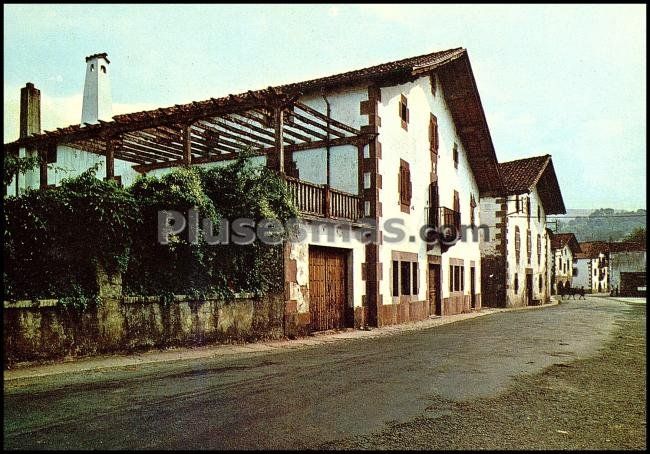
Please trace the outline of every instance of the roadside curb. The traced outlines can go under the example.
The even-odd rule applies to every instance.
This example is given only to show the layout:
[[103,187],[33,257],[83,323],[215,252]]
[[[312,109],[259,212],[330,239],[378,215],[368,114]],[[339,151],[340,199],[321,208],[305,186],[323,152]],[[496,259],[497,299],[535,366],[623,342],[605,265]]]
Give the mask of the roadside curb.
[[153,363],[223,357],[251,353],[266,353],[284,351],[310,347],[343,341],[369,339],[389,336],[428,329],[498,313],[545,308],[558,305],[559,301],[553,299],[550,303],[542,305],[510,308],[483,308],[479,311],[446,316],[437,316],[420,321],[364,330],[348,330],[337,332],[325,332],[290,340],[286,339],[239,344],[223,344],[145,352],[140,354],[107,356],[75,359],[58,363],[41,365],[28,365],[3,371],[3,382],[16,380],[79,372],[84,372],[137,366]]

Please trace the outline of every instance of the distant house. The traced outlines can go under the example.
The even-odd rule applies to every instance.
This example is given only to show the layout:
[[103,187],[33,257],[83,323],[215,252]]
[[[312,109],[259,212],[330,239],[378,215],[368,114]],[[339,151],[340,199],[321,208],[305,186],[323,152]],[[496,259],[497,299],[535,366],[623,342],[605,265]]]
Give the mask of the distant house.
[[577,274],[577,263],[576,254],[581,252],[578,241],[573,233],[555,233],[552,238],[551,247],[554,259],[554,281],[553,294],[559,293],[562,288],[568,288],[573,287],[573,279]]
[[625,296],[646,296],[646,245],[642,243],[626,242],[609,243],[609,269],[611,289],[618,295]]
[[500,163],[498,168],[506,188],[501,193],[482,196],[480,202],[482,222],[489,227],[490,238],[484,238],[481,244],[481,259],[483,304],[487,306],[524,306],[549,301],[551,284],[550,238],[547,227],[547,215],[566,213],[561,193],[550,154]]
[[573,278],[573,287],[578,288],[582,287],[588,292],[594,293],[609,292],[609,269],[608,265],[609,259],[609,243],[602,241],[581,242],[579,244],[581,251],[576,254],[576,274]]

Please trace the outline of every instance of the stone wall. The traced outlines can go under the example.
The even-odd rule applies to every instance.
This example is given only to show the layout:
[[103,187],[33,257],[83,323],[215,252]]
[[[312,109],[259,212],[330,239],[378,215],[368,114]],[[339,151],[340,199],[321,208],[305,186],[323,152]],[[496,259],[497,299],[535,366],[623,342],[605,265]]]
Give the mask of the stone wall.
[[99,305],[82,311],[61,306],[56,300],[5,302],[3,322],[4,332],[4,356],[5,366],[22,361],[39,361],[59,359],[66,357],[129,351],[172,346],[183,346],[280,338],[284,336],[284,299],[281,294],[257,298],[246,295],[229,302],[212,299],[201,301],[192,301],[178,295],[175,301],[164,305],[157,297],[104,297]]

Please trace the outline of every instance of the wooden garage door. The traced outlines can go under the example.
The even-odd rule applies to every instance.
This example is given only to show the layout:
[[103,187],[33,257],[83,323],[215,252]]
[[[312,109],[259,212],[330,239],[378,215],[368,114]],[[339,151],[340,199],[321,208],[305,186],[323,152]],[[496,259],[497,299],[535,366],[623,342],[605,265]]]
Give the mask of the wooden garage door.
[[347,252],[339,249],[316,247],[310,246],[309,253],[309,288],[311,324],[311,331],[319,331],[345,327],[345,310],[347,299],[347,269],[346,262]]

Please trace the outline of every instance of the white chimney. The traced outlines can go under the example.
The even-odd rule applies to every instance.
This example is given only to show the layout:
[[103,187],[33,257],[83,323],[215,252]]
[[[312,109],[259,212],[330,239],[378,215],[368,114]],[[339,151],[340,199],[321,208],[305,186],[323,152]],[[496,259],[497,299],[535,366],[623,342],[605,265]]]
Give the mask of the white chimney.
[[112,111],[109,72],[109,61],[106,53],[100,53],[86,57],[87,66],[86,71],[83,99],[81,123],[98,123],[99,119],[106,121],[112,120]]

